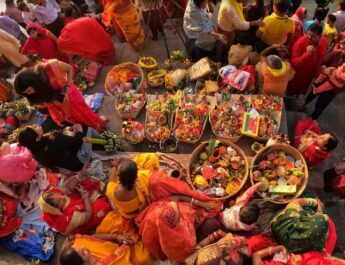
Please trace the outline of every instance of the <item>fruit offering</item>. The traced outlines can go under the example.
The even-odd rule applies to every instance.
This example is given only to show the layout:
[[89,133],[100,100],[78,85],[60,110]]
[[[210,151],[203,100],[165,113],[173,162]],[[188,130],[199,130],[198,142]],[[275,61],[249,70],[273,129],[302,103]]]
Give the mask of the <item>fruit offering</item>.
[[191,143],[195,143],[200,140],[205,126],[207,121],[207,117],[209,110],[209,103],[206,96],[200,97],[196,95],[191,94],[185,96],[185,99],[180,101],[179,107],[176,113],[174,129],[174,133],[177,139],[183,142]]
[[123,143],[122,141],[122,137],[117,136],[115,133],[107,130],[100,134],[99,138],[95,138],[85,137],[83,138],[83,142],[87,143],[103,145],[106,152],[110,153],[114,153],[118,151],[124,151]]
[[154,70],[149,73],[148,74],[148,81],[150,86],[153,87],[158,87],[163,85],[165,81],[166,70],[162,69],[158,69],[160,70]]
[[267,114],[263,115],[260,115],[259,127],[258,132],[258,137],[267,139],[277,132],[278,130],[278,122],[274,119],[273,115]]
[[177,106],[174,96],[170,96],[165,94],[158,99],[153,102],[147,106],[146,119],[145,124],[145,128],[146,138],[151,141],[160,142],[166,140],[170,137],[171,123],[171,114],[176,110]]
[[174,63],[183,63],[186,58],[187,60],[187,55],[184,51],[180,50],[175,50],[170,53],[170,61]]
[[258,111],[265,110],[278,111],[282,111],[283,107],[283,100],[281,97],[275,96],[266,96],[258,94],[256,95],[252,95],[251,101],[252,105],[252,107],[256,109]]
[[135,121],[129,120],[128,121],[124,121],[122,124],[122,136],[128,143],[133,144],[137,144],[143,141],[145,138],[144,126],[140,123]]
[[126,93],[122,93],[124,94],[119,94],[116,96],[115,105],[117,111],[122,112],[131,112],[139,110],[145,105],[146,99],[146,95],[142,94]]
[[258,153],[254,160],[251,175],[252,183],[254,184],[261,181],[262,185],[258,193],[264,198],[283,203],[290,200],[302,192],[307,181],[307,168],[301,154],[297,150],[290,146],[286,146],[283,148],[278,148],[282,145],[277,144],[266,148]]
[[157,66],[157,61],[152,57],[140,57],[138,63],[139,67],[140,67],[145,70],[152,70],[156,68]]
[[217,104],[214,110],[210,114],[210,122],[214,133],[217,137],[228,138],[237,137],[241,135],[241,131],[243,115],[243,110],[241,110],[239,105],[233,104],[228,101],[217,101]]
[[186,70],[182,69],[177,69],[173,71],[171,71],[165,75],[165,86],[167,90],[182,89],[186,83],[188,79],[188,73]]
[[248,164],[243,152],[235,145],[222,142],[215,140],[213,140],[208,143],[203,143],[198,150],[194,157],[194,161],[191,162],[190,167],[190,179],[196,189],[203,192],[208,195],[214,197],[222,197],[235,195],[241,188],[244,183],[245,183],[248,171]]

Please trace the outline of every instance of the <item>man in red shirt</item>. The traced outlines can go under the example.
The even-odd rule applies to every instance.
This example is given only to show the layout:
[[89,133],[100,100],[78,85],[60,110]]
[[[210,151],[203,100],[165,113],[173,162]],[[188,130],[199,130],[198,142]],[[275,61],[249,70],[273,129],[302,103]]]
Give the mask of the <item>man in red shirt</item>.
[[310,27],[306,35],[305,35],[295,42],[292,50],[291,57],[291,65],[294,69],[296,73],[293,79],[289,83],[287,90],[287,95],[298,96],[306,93],[312,80],[319,72],[327,52],[327,43],[326,38],[322,37],[322,33],[323,29],[321,25],[313,23]]

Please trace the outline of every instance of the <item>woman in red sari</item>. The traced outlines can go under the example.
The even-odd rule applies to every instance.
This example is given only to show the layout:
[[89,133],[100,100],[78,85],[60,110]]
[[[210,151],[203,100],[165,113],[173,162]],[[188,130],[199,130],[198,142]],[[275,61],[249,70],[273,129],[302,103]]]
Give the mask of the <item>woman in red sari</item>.
[[221,206],[221,202],[213,200],[204,194],[191,189],[186,183],[180,180],[169,177],[164,170],[156,170],[150,177],[149,182],[150,198],[152,203],[143,210],[136,218],[136,222],[139,228],[139,233],[142,237],[143,242],[148,248],[151,254],[162,260],[167,258],[182,262],[192,253],[197,243],[195,229],[200,226],[206,218],[215,216],[219,211]]
[[31,23],[27,25],[26,30],[29,35],[29,37],[26,41],[22,49],[22,53],[26,55],[33,55],[38,54],[41,58],[46,59],[58,59],[63,61],[68,62],[68,57],[64,54],[59,51],[57,44],[57,39],[54,34],[53,34],[48,30],[36,24]]
[[79,174],[75,176],[71,176],[67,179],[62,187],[52,187],[44,192],[38,202],[39,205],[42,211],[42,219],[47,222],[49,226],[64,234],[74,234],[79,233],[83,234],[95,228],[102,220],[111,209],[111,207],[106,198],[100,192],[100,188],[99,184],[89,179],[83,179],[83,175]]
[[301,6],[300,6],[292,17],[293,21],[294,19],[295,27],[295,31],[293,35],[293,41],[291,45],[290,46],[290,47],[292,51],[293,44],[304,35],[304,20],[306,19],[307,15],[307,9]]
[[337,147],[338,141],[336,137],[332,134],[321,134],[321,130],[317,122],[311,119],[307,118],[298,121],[295,127],[294,134],[295,139],[294,141],[294,145],[302,154],[306,161],[309,166],[316,166],[318,165],[330,156],[330,152]]
[[65,26],[62,31],[57,41],[59,48],[65,52],[70,55],[79,55],[88,59],[92,61],[100,63],[106,65],[111,65],[115,56],[115,50],[113,42],[109,36],[102,27],[95,19],[87,17],[83,17],[72,21]]
[[105,122],[105,118],[97,115],[88,107],[81,93],[75,85],[71,82],[73,73],[70,65],[57,60],[48,60],[32,68],[26,68],[16,74],[14,85],[17,93],[27,98],[30,102],[48,110],[51,117],[55,123],[61,126],[66,122],[73,124],[79,123],[93,128],[100,132],[104,130]]

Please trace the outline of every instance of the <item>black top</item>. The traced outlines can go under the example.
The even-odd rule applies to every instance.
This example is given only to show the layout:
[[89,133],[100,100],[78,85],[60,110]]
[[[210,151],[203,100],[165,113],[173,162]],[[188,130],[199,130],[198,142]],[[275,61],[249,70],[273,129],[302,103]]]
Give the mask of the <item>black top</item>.
[[48,149],[46,152],[46,158],[50,163],[56,167],[63,168],[72,171],[80,171],[84,165],[79,161],[77,154],[83,144],[83,140],[84,134],[78,131],[74,137],[64,135],[61,133],[56,134],[54,139],[53,139],[51,145],[50,143]]

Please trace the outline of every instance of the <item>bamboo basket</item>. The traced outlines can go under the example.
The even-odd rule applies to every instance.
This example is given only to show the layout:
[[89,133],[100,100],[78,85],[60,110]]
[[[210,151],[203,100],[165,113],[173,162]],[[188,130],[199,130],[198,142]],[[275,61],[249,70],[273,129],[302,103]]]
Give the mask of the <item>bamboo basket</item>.
[[264,141],[270,140],[268,139],[272,137],[271,136],[273,136],[273,135],[278,133],[280,127],[281,121],[282,112],[280,111],[271,111],[273,112],[272,114],[273,118],[277,121],[277,125],[276,130],[272,135],[268,137],[259,137],[261,136],[254,137],[255,140]]
[[292,146],[283,144],[274,144],[264,148],[257,153],[252,162],[251,168],[250,171],[250,180],[252,185],[254,185],[254,182],[252,177],[253,175],[253,167],[257,159],[265,152],[269,149],[271,149],[279,151],[283,151],[288,154],[295,158],[296,160],[300,160],[303,162],[304,166],[304,174],[305,174],[304,178],[303,183],[300,187],[295,195],[290,198],[279,200],[268,198],[263,197],[261,193],[257,192],[259,196],[263,198],[263,199],[276,204],[286,204],[293,200],[294,199],[298,198],[302,194],[305,189],[308,182],[308,167],[304,158],[300,152]]
[[110,73],[116,71],[114,72],[124,69],[130,69],[138,73],[140,73],[139,74],[141,78],[141,82],[140,82],[136,91],[136,93],[144,93],[145,89],[147,88],[147,84],[146,77],[143,71],[137,64],[130,62],[124,62],[126,63],[119,64],[113,67],[108,73],[106,77],[104,86],[105,90],[108,95],[113,96],[116,94],[111,91],[110,90],[110,83],[109,79]]
[[[171,134],[171,128],[170,128],[168,137],[164,139],[162,139],[159,141],[157,141],[151,138],[152,137],[148,134],[147,129],[147,123],[148,117],[152,111],[148,111],[147,109],[145,119],[145,126],[144,124],[145,130],[145,136],[148,141],[156,143],[160,143],[170,138]],[[161,113],[160,110],[159,112]]]
[[117,107],[117,98],[115,101],[115,109],[118,115],[121,119],[136,119],[139,114],[145,105],[147,101],[147,97],[145,95],[145,99],[143,103],[137,110],[131,111],[120,111]]
[[[247,181],[249,172],[249,165],[248,160],[245,154],[241,148],[239,146],[232,142],[227,140],[224,140],[220,142],[226,146],[229,146],[236,150],[239,155],[244,159],[245,163],[245,172],[242,179],[240,186],[237,191],[236,191],[231,194],[226,195],[226,196],[214,198],[220,200],[225,200],[233,196],[234,196],[243,188]],[[205,146],[208,145],[208,142],[204,142],[197,146],[192,153],[188,162],[188,170],[187,181],[190,185],[192,184],[192,189],[196,189],[192,183],[191,176],[191,172],[193,163],[197,160],[200,154],[204,149]]]
[[[194,144],[198,143],[201,139],[203,134],[206,127],[207,122],[208,118],[207,116],[209,116],[207,113],[206,116],[204,119],[203,123],[203,127],[200,135],[198,139],[192,141],[183,139],[176,136],[175,132],[175,128],[176,120],[175,120],[173,128],[173,133],[176,138],[180,142],[182,142],[190,144]],[[179,107],[176,111],[175,119],[176,119],[178,111],[180,111]]]

